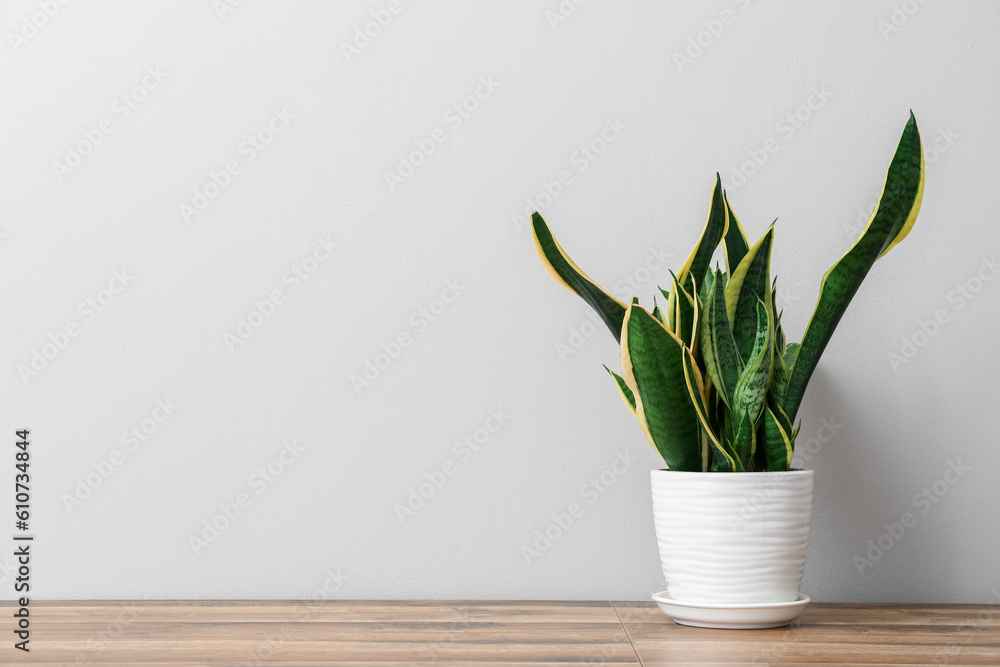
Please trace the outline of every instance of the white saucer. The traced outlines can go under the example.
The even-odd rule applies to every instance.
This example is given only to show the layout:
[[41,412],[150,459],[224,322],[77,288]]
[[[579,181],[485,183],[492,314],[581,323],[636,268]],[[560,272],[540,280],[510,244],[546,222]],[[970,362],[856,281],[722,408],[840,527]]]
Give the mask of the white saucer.
[[788,602],[735,604],[690,602],[674,600],[666,591],[652,595],[652,599],[656,602],[661,610],[678,624],[698,627],[724,629],[760,629],[780,627],[787,625],[801,614],[804,608],[810,601],[809,597],[800,594],[796,600]]

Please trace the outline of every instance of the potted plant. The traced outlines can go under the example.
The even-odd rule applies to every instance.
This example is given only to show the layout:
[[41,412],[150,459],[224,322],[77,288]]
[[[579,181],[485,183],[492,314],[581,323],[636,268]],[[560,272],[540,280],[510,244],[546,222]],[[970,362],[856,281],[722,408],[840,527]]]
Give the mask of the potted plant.
[[[888,170],[883,189],[870,220],[853,246],[822,278],[817,306],[800,343],[787,343],[775,302],[775,283],[769,275],[774,225],[751,247],[717,176],[703,233],[685,263],[672,276],[672,283],[649,311],[635,297],[628,305],[616,299],[589,277],[566,255],[537,211],[531,218],[536,249],[549,273],[566,288],[586,300],[620,343],[621,373],[608,369],[626,406],[638,420],[643,433],[667,465],[651,472],[654,522],[667,590],[653,597],[676,622],[713,627],[775,627],[796,618],[809,599],[799,594],[809,532],[813,471],[790,469],[799,426],[793,426],[809,380],[843,313],[874,263],[907,236],[919,212],[924,182],[923,151],[912,111]],[[721,242],[727,270],[710,269],[711,260]]]

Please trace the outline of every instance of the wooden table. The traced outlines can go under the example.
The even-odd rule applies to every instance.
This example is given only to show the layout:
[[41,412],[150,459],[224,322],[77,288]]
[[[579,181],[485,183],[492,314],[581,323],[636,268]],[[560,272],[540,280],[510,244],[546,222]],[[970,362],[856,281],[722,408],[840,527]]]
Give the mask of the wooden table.
[[30,654],[13,649],[12,602],[3,603],[0,664],[153,666],[238,665],[408,665],[438,663],[450,666],[495,664],[538,665],[579,664],[710,665],[807,665],[811,664],[886,665],[1000,665],[1000,607],[964,605],[811,604],[794,626],[772,630],[730,631],[690,628],[674,625],[650,602],[528,602],[338,601],[316,602],[273,601],[32,602]]

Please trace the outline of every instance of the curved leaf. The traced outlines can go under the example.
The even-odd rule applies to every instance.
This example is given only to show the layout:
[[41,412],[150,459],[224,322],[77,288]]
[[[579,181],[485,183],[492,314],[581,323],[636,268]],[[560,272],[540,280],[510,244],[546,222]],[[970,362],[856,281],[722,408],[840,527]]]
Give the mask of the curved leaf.
[[854,245],[823,277],[817,306],[803,337],[790,373],[789,385],[782,408],[793,420],[801,403],[807,385],[825,348],[854,295],[875,262],[909,233],[919,212],[924,187],[925,167],[920,137],[912,111],[888,170],[881,195],[869,222]]
[[620,342],[622,324],[624,319],[626,308],[625,304],[609,294],[581,270],[565,252],[557,242],[541,216],[537,212],[532,214],[532,228],[536,249],[545,267],[552,277],[564,287],[584,299],[598,314],[616,338]]

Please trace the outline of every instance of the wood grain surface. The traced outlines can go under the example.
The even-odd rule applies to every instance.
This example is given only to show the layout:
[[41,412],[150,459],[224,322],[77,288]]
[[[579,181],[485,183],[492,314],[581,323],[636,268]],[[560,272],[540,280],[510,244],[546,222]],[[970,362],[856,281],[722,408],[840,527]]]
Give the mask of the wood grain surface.
[[[714,665],[1000,665],[1000,609],[969,605],[811,604],[794,626],[770,630],[732,631],[691,628],[675,625],[650,602],[373,601],[72,601],[31,603],[31,653],[14,650],[13,622],[6,622],[0,664],[152,666],[251,665],[314,667],[325,665],[404,665],[443,664],[451,667],[496,664],[531,666],[570,664]],[[2,615],[10,620],[13,604],[5,601]]]

